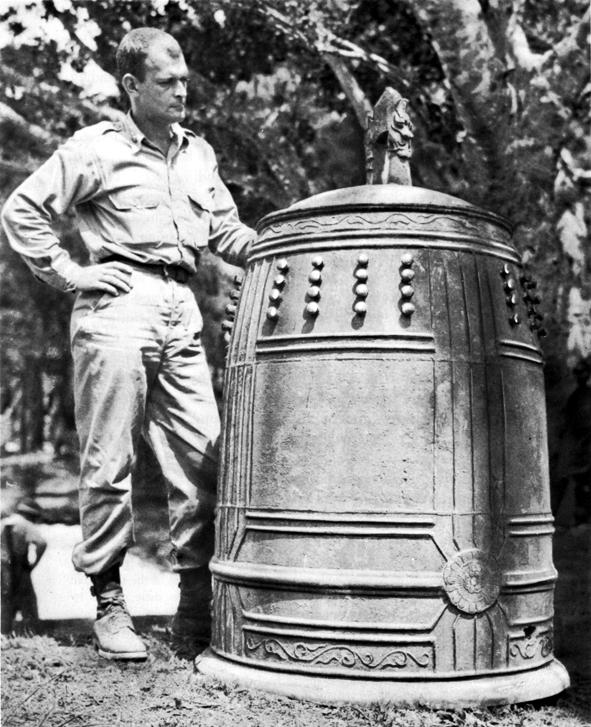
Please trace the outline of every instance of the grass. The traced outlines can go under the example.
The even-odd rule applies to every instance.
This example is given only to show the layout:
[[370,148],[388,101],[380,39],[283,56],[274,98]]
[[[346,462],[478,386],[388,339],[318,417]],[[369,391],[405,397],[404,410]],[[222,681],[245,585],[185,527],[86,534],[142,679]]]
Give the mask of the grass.
[[190,663],[176,659],[168,647],[166,634],[162,628],[153,627],[146,637],[151,655],[146,663],[118,663],[97,658],[86,636],[61,642],[47,635],[4,637],[2,644],[2,678],[5,686],[2,697],[2,727],[115,727],[120,725],[139,727],[459,727],[580,727],[591,724],[591,681],[578,676],[571,689],[552,702],[474,710],[446,710],[396,709],[384,704],[367,707],[311,704],[218,683],[199,674]]

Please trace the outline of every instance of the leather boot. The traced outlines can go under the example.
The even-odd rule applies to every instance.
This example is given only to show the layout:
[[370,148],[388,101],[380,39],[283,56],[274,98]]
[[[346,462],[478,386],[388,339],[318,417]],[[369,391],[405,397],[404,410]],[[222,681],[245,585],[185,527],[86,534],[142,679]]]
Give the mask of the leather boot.
[[178,658],[193,659],[208,646],[211,634],[211,620],[212,586],[211,575],[207,565],[199,568],[180,571],[180,597],[178,609],[171,623],[171,648]]
[[92,637],[93,643],[99,655],[107,659],[128,660],[141,660],[147,658],[147,648],[137,635],[130,616],[126,606],[120,582],[119,566],[114,566],[101,574],[91,576],[92,584],[91,593],[97,598],[97,618],[92,629]]

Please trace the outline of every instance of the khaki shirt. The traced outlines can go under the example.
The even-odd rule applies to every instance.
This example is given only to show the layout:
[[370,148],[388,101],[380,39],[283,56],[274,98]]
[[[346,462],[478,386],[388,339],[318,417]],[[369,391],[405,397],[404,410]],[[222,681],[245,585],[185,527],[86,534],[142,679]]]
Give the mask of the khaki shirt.
[[139,262],[179,265],[195,273],[200,251],[207,246],[230,264],[244,266],[249,248],[256,235],[255,231],[240,222],[232,197],[218,175],[215,153],[207,142],[175,123],[172,128],[173,140],[167,157],[150,144],[128,114],[123,123],[101,122],[78,132],[13,192],[3,209],[3,222],[11,246],[22,255],[36,277],[63,290],[74,290],[73,278],[79,267],[61,245],[50,224],[69,209],[76,208],[79,231],[93,263],[114,254]]

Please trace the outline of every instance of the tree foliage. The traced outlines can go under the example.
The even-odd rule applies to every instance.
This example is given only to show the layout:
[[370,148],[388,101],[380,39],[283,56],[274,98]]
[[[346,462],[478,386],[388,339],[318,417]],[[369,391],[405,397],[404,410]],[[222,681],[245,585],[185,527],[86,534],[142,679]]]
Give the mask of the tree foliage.
[[[549,335],[545,342],[550,409],[558,413],[568,390],[568,368],[591,352],[591,261],[588,249],[590,168],[588,127],[589,115],[588,13],[586,0],[240,0],[78,0],[36,2],[43,31],[31,45],[21,42],[34,33],[17,3],[0,19],[9,38],[0,72],[7,103],[0,108],[4,169],[1,181],[4,196],[75,129],[125,111],[123,99],[88,87],[92,62],[112,76],[116,47],[127,30],[143,25],[162,27],[180,40],[190,69],[189,112],[186,125],[209,140],[217,151],[221,169],[245,222],[254,225],[263,214],[324,190],[364,183],[363,133],[367,114],[388,84],[408,98],[415,127],[416,151],[411,162],[414,184],[453,194],[510,218],[516,226],[515,240],[527,267],[540,281],[545,297],[542,307]],[[5,283],[1,309],[8,342],[5,366],[12,405],[27,385],[20,379],[25,361],[39,360],[45,394],[44,417],[52,391],[68,389],[66,336],[69,300],[29,279],[15,257],[7,254],[3,263]],[[216,380],[220,381],[224,354],[218,331],[230,270],[210,259],[203,267],[195,290],[209,320],[206,341]],[[70,224],[65,225],[65,241],[80,255]]]

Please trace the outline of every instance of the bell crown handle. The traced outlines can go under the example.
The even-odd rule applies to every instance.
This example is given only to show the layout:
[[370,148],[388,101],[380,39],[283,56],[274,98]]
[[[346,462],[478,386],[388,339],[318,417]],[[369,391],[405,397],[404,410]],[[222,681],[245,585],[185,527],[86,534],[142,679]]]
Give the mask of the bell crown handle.
[[412,152],[413,125],[407,111],[408,101],[392,88],[387,87],[374,108],[373,114],[369,115],[367,128],[364,141],[366,157],[367,184],[384,184],[393,183],[405,185],[412,185],[409,162]]

